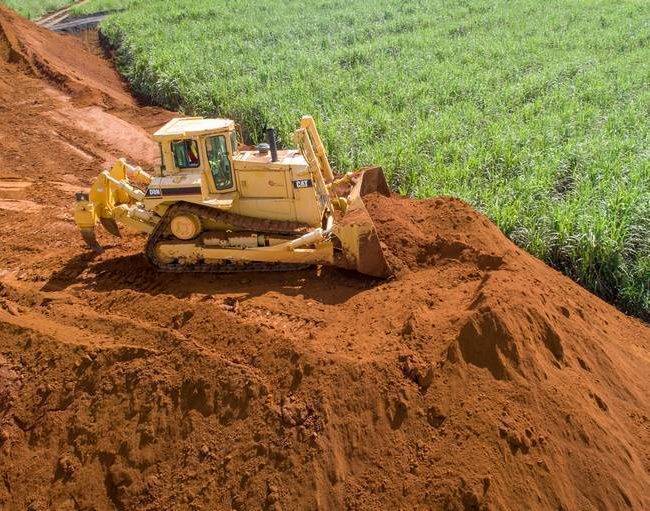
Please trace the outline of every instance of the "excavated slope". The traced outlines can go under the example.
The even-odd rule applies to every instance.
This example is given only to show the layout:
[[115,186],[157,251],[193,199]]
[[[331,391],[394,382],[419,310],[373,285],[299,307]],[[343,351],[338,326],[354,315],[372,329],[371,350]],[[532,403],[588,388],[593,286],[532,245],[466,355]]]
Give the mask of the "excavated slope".
[[10,510],[309,509],[582,510],[649,509],[649,327],[629,318],[510,243],[491,222],[459,200],[442,197],[418,202],[400,197],[369,196],[367,202],[390,261],[399,271],[396,279],[380,281],[329,268],[276,275],[168,275],[155,273],[141,255],[143,238],[127,233],[121,241],[101,235],[109,250],[99,256],[85,252],[70,213],[73,191],[88,185],[100,169],[122,154],[149,165],[156,154],[147,134],[169,118],[170,112],[137,107],[110,64],[86,52],[79,41],[47,32],[0,9],[0,401],[0,507]]

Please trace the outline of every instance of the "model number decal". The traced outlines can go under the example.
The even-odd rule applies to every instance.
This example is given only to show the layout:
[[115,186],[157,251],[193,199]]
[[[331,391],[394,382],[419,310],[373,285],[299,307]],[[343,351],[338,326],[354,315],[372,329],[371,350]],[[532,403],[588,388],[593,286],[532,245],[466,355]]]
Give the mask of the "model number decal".
[[148,188],[146,194],[146,196],[151,197],[158,197],[162,196],[162,190],[158,188]]
[[301,179],[293,181],[294,188],[298,189],[307,188],[313,187],[313,183],[311,179]]

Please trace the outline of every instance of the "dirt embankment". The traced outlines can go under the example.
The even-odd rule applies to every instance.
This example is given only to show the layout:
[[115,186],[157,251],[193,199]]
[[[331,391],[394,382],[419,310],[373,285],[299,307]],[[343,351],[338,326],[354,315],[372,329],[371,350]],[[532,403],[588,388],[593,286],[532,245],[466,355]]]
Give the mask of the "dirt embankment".
[[439,198],[423,201],[373,196],[367,202],[391,261],[400,269],[398,278],[384,282],[326,268],[280,275],[184,276],[155,274],[141,255],[143,239],[129,234],[99,256],[85,252],[69,212],[73,193],[115,157],[125,155],[149,165],[156,154],[147,135],[171,114],[136,106],[110,65],[85,51],[78,41],[49,33],[0,10],[0,396],[0,507],[13,510],[202,509],[512,509],[649,509],[649,327],[615,310],[513,245],[488,220],[457,199]]

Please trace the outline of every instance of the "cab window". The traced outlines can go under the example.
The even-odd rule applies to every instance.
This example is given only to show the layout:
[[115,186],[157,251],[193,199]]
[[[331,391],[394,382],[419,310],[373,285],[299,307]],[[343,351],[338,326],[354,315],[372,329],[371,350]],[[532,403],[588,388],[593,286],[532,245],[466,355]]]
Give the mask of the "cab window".
[[230,162],[227,151],[226,140],[224,136],[214,136],[206,138],[206,148],[208,160],[215,185],[217,190],[226,190],[232,188],[233,184],[233,179]]
[[172,150],[176,167],[180,169],[191,168],[196,168],[200,166],[200,161],[199,156],[198,145],[196,141],[192,139],[188,139],[184,140],[172,141]]

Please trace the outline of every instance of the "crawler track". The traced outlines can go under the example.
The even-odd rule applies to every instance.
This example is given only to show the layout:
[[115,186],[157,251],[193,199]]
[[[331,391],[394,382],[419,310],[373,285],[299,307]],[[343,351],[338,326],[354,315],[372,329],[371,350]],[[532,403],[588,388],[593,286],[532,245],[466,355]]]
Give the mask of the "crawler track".
[[303,270],[310,265],[285,263],[244,262],[240,261],[226,260],[220,263],[208,263],[204,262],[192,264],[177,263],[165,263],[159,260],[156,254],[156,248],[157,244],[172,237],[169,228],[173,216],[182,212],[197,215],[200,219],[219,221],[231,225],[237,229],[283,235],[301,235],[309,228],[303,223],[262,219],[233,214],[223,211],[194,204],[182,202],[171,206],[148,239],[145,249],[145,253],[149,261],[160,271],[182,273],[190,272],[201,273],[232,273],[258,271],[270,272]]

